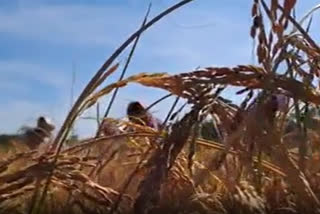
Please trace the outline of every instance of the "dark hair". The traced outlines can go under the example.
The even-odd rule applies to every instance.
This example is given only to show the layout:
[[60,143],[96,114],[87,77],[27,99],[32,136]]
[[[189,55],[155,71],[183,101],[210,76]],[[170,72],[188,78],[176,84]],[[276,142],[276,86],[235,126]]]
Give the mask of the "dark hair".
[[38,119],[38,121],[41,121],[46,122],[46,120],[44,116],[40,116]]
[[133,115],[138,115],[144,113],[145,109],[141,103],[137,101],[133,101],[135,102],[130,102],[128,105],[127,110],[127,114],[128,116]]
[[47,119],[45,118],[46,117],[40,116],[37,121],[37,128],[41,128],[47,131],[48,132],[50,132],[54,130],[55,128],[56,127],[52,124],[48,123]]

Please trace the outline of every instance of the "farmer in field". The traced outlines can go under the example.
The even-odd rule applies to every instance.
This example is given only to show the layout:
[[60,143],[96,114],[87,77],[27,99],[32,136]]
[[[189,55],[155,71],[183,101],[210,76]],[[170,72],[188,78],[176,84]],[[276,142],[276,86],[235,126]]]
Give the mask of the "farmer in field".
[[274,94],[268,99],[267,100],[265,106],[265,112],[268,119],[270,119],[270,123],[275,117],[277,112],[285,112],[287,109],[289,101],[289,98],[284,95],[280,94]]
[[28,129],[25,134],[26,142],[30,149],[34,149],[36,148],[42,143],[46,140],[50,138],[55,127],[51,121],[49,119],[42,116],[40,116],[37,121],[37,126],[34,128]]
[[[126,110],[128,119],[130,122],[143,126],[147,126],[157,130],[161,130],[160,129],[162,125],[161,121],[150,114],[140,102],[136,101],[129,103]],[[101,131],[99,131],[99,135],[101,134],[104,136],[108,136],[117,135],[124,132],[128,131],[132,131],[132,127],[126,127],[128,126],[123,127],[118,121],[113,120],[109,118],[105,118],[101,126]]]
[[255,119],[257,119],[257,116],[262,116],[262,117],[267,119],[269,122],[273,123],[275,117],[277,112],[286,112],[288,105],[289,101],[288,97],[282,94],[272,94],[272,95],[268,97],[260,104],[257,103],[257,102],[252,105],[248,111],[249,115],[250,115],[254,114]]
[[140,125],[144,125],[148,126],[157,130],[160,130],[162,126],[162,124],[160,120],[156,118],[150,113],[149,113],[141,103],[137,101],[133,101],[135,102],[130,102],[127,107],[127,113],[128,119],[132,122]]
[[36,127],[27,127],[22,129],[24,133],[18,134],[10,134],[12,135],[4,134],[0,135],[0,146],[2,150],[5,149],[5,150],[13,148],[15,150],[23,147],[32,150],[38,148],[39,145],[43,143],[48,139],[50,138],[55,127],[50,121],[49,119],[42,116],[40,116],[37,121],[37,123]]

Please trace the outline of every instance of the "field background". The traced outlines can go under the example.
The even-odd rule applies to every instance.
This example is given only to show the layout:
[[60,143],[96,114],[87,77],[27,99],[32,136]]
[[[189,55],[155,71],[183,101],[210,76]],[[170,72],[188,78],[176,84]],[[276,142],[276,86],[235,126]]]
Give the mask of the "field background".
[[[320,208],[319,175],[319,108],[320,100],[319,85],[319,63],[320,49],[314,37],[309,33],[313,26],[313,15],[319,7],[311,8],[310,12],[301,17],[295,17],[296,0],[276,1],[254,0],[250,12],[252,19],[249,35],[254,44],[254,53],[258,65],[241,64],[230,67],[202,67],[178,74],[162,73],[141,73],[108,80],[113,73],[125,74],[135,53],[135,47],[143,37],[143,32],[148,30],[160,20],[183,8],[188,3],[192,4],[193,0],[184,0],[149,18],[150,6],[140,27],[120,45],[93,76],[74,103],[63,123],[50,143],[32,151],[14,146],[14,151],[3,150],[0,165],[0,213],[192,213],[318,213]],[[98,103],[106,96],[114,97],[107,103],[110,108],[117,102],[117,90],[135,84],[154,89],[166,91],[173,101],[163,118],[166,128],[159,130],[130,123],[122,119],[112,119],[108,107],[102,111]],[[107,129],[109,136],[98,135],[85,139],[76,139],[73,132],[74,124],[90,109],[96,112],[97,134],[102,128]],[[270,102],[271,94],[282,94],[290,98],[290,103],[274,114]],[[231,104],[225,90],[237,90],[238,105]],[[122,62],[117,64],[116,59],[128,47],[130,55]],[[134,132],[120,132],[118,128],[125,126],[133,128]],[[185,105],[176,105],[181,99]]]

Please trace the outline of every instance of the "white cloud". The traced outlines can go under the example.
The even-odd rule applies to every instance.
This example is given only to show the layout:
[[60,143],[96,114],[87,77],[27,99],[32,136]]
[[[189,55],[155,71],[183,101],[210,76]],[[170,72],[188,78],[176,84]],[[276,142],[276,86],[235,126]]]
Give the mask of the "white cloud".
[[[194,10],[190,7],[184,13],[185,7],[176,15],[167,17],[148,31],[142,37],[128,74],[139,72],[186,72],[198,66],[209,66],[215,64],[231,64],[240,62],[247,63],[251,50],[249,49],[247,20],[239,20],[235,21],[233,17],[216,10]],[[107,7],[72,5],[42,5],[38,6],[22,7],[17,10],[0,14],[0,32],[12,35],[12,39],[34,40],[31,42],[43,41],[49,43],[59,43],[64,44],[66,49],[78,46],[89,52],[94,48],[98,47],[104,50],[106,46],[114,48],[139,26],[142,19],[143,14],[132,11],[125,7]],[[0,126],[0,132],[16,130],[17,126],[35,119],[37,115],[45,113],[52,117],[57,124],[61,124],[68,111],[68,95],[69,91],[68,84],[70,77],[65,74],[63,66],[51,68],[49,65],[25,61],[23,58],[18,60],[0,61],[0,86],[9,92],[13,89],[24,90],[28,88],[27,84],[18,85],[15,80],[19,77],[21,81],[36,80],[58,91],[61,97],[56,98],[55,105],[50,104],[45,100],[40,100],[36,103],[25,100],[17,100],[4,104],[0,104],[0,118],[9,123]],[[125,105],[131,100],[139,100],[148,105],[167,92],[155,92],[153,88],[142,89],[132,85],[127,88],[121,89],[110,116],[121,117],[125,115]],[[93,134],[96,126],[94,121],[87,121],[79,120],[76,130],[83,136]],[[157,106],[152,110],[163,119],[173,100],[171,99]],[[79,65],[87,63],[86,59],[78,59]],[[76,81],[85,84],[89,81],[83,78]],[[51,64],[59,64],[55,59],[51,58]],[[44,92],[44,88],[37,88],[40,94]],[[94,109],[86,113],[94,116]],[[92,64],[86,66],[95,68]],[[109,103],[107,97],[104,103]],[[77,90],[76,95],[81,91]]]
[[61,6],[57,5],[52,5],[50,6],[45,5],[41,6],[21,7],[19,9],[6,13],[0,13],[0,19],[2,20],[0,24],[0,32],[12,34],[25,39],[32,39],[42,41],[86,45],[107,45],[114,44],[115,39],[114,35],[117,34],[116,40],[127,35],[126,34],[134,29],[135,20],[133,20],[126,14],[131,13],[130,10],[119,10],[119,8],[111,7],[103,7],[72,5],[65,5]]
[[[123,6],[109,6],[67,5],[41,5],[39,6],[29,6],[25,5],[14,11],[0,14],[0,32],[14,35],[24,39],[30,39],[54,43],[56,42],[71,45],[83,45],[88,47],[101,46],[106,46],[115,48],[121,42],[139,26],[144,14],[136,10],[132,10],[124,4]],[[247,37],[249,31],[246,20],[240,20],[234,21],[234,17],[229,14],[224,14],[218,10],[210,10],[205,8],[194,10],[190,6],[179,10],[176,14],[174,13],[165,18],[160,22],[150,28],[143,36],[139,45],[144,46],[143,53],[150,54],[155,57],[172,57],[181,58],[191,62],[198,62],[205,57],[208,58],[216,52],[224,45],[236,49],[248,45],[238,42],[242,35]],[[156,6],[151,11],[160,10]],[[232,47],[236,43],[237,47]]]
[[[15,60],[0,61],[0,71],[1,75],[0,84],[0,88],[9,89],[13,89],[17,87],[22,89],[27,87],[28,83],[26,82],[29,80],[37,81],[54,88],[57,89],[67,86],[66,78],[63,75],[63,71],[59,71],[58,69],[52,68],[48,66],[21,61]],[[20,82],[23,81],[25,85],[18,85],[17,82]]]

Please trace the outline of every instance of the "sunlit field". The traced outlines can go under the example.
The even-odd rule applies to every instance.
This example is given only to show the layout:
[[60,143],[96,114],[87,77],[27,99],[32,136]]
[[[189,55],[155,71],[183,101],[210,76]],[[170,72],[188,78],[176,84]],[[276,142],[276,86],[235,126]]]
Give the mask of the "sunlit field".
[[[203,67],[177,74],[163,73],[146,73],[124,76],[143,32],[147,31],[160,21],[188,4],[192,7],[192,0],[183,0],[151,18],[148,10],[142,23],[109,57],[87,84],[73,105],[61,126],[56,126],[44,117],[40,117],[34,127],[25,129],[15,135],[0,134],[0,213],[13,214],[67,213],[72,214],[100,214],[131,213],[138,214],[165,213],[180,214],[239,213],[247,214],[260,213],[286,214],[291,213],[320,213],[320,112],[318,107],[320,103],[319,83],[320,67],[320,48],[310,31],[314,27],[312,16],[320,7],[310,8],[310,12],[301,17],[295,15],[296,0],[256,0],[251,2],[252,10],[242,12],[252,14],[252,23],[248,37],[252,38],[256,65],[242,64],[231,67]],[[109,112],[111,107],[117,102],[117,90],[132,84],[165,91],[169,94],[148,106],[132,101],[127,107],[127,118],[115,120]],[[73,135],[73,125],[90,109],[97,109],[97,128],[95,136],[84,139]],[[166,117],[158,119],[153,116],[151,109],[169,97],[176,99],[168,109]],[[235,105],[226,92],[230,88],[236,89],[241,103]],[[130,53],[121,69],[116,59],[127,47]],[[98,102],[106,96],[111,96],[106,112],[100,112]],[[112,83],[108,78],[116,72],[122,74],[119,80]],[[185,104],[181,106],[176,104],[182,100]]]

